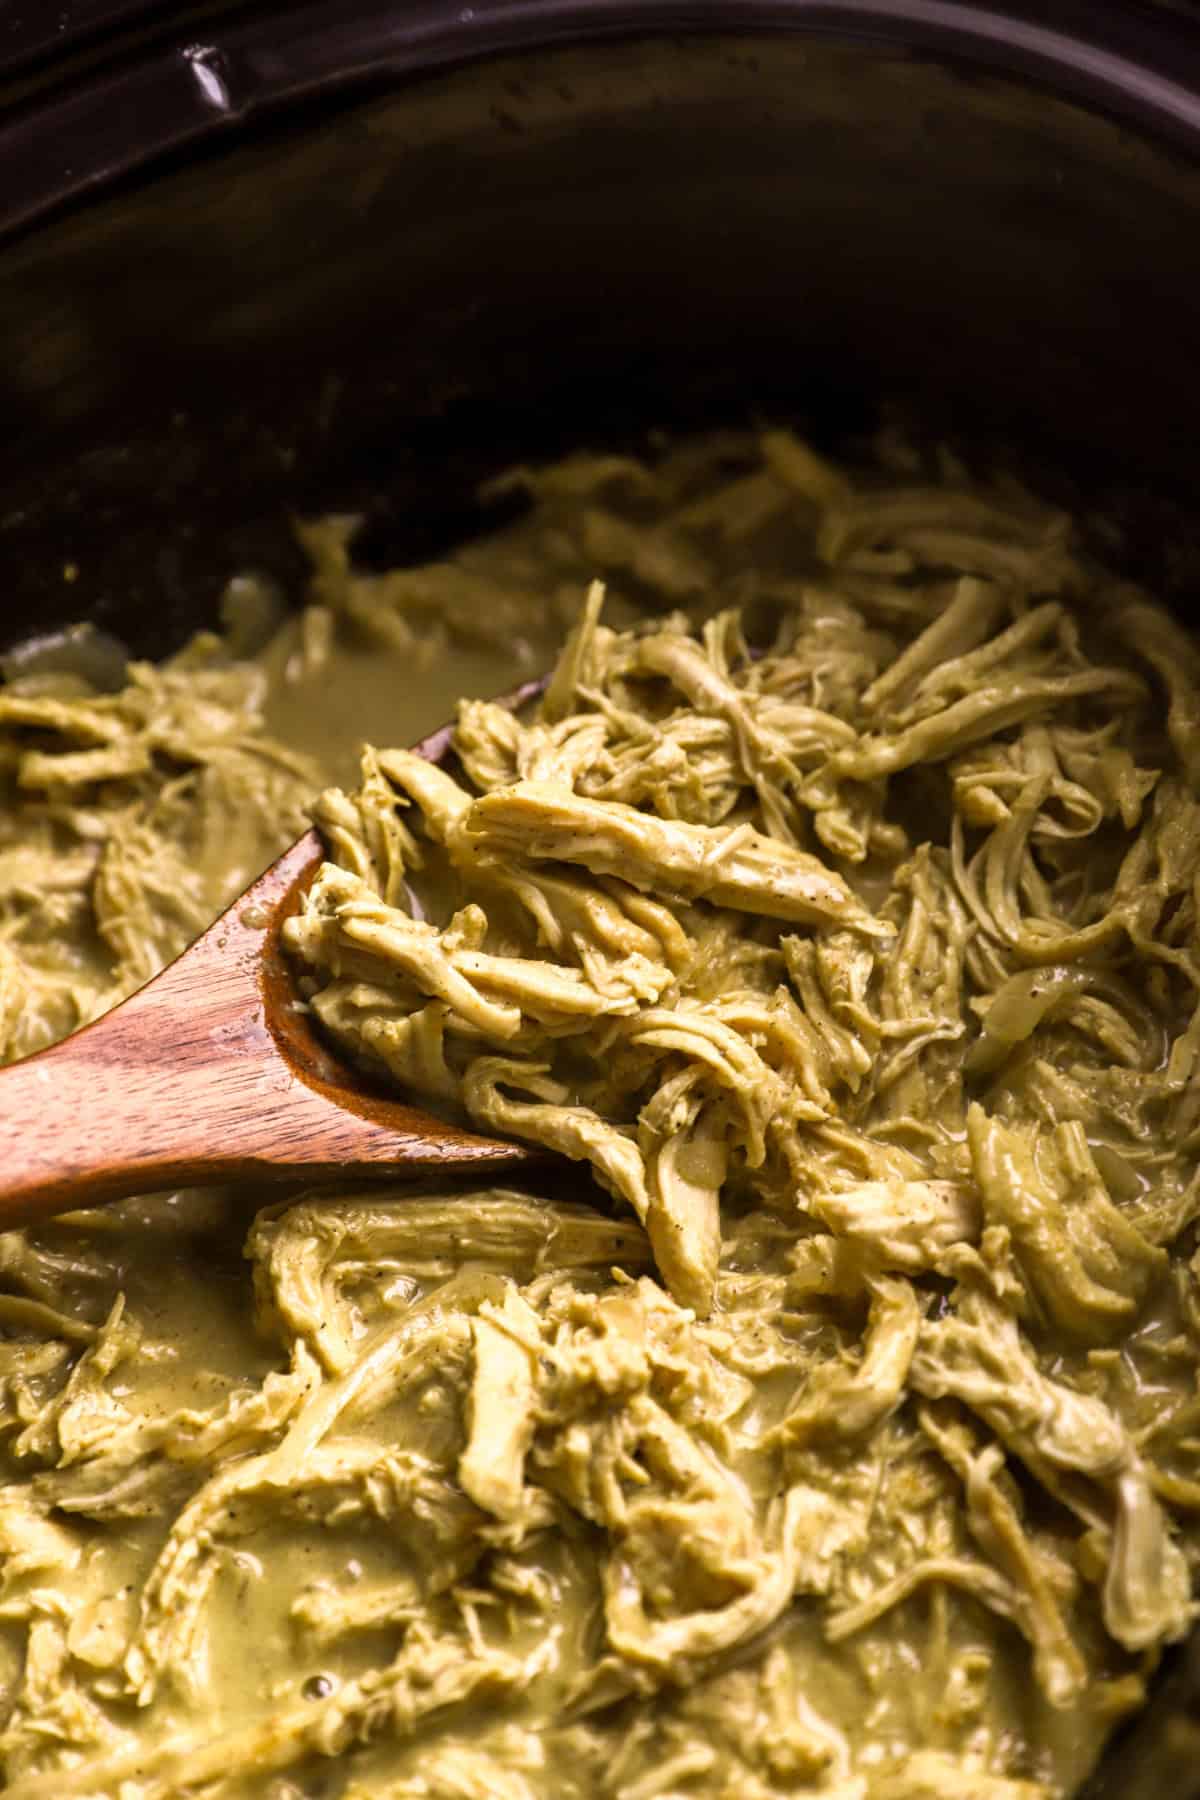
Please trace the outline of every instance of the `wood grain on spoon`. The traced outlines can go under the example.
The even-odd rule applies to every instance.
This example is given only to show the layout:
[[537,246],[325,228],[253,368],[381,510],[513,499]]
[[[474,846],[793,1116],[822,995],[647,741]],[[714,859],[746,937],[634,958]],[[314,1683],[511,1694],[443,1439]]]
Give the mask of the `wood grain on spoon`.
[[[57,1213],[162,1188],[290,1178],[307,1180],[497,1172],[541,1161],[544,1153],[458,1128],[400,1099],[378,1093],[358,1072],[326,1050],[297,994],[294,969],[283,953],[280,934],[325,855],[318,834],[310,830],[173,963],[111,1012],[54,1045],[0,1072],[3,1160],[0,1164],[0,1231]],[[452,728],[447,726],[414,747],[437,762],[447,753]],[[544,685],[535,681],[506,699],[518,706]]]

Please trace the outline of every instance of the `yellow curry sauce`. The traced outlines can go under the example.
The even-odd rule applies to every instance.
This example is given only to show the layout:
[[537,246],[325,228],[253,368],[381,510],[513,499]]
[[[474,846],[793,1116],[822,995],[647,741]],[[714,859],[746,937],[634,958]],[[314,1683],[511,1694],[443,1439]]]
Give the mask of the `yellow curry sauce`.
[[[315,811],[330,856],[289,936],[303,989],[326,1030],[379,1077],[574,1160],[568,1196],[176,1194],[0,1238],[0,1617],[4,1792],[62,1800],[1048,1800],[1069,1793],[1141,1698],[1163,1646],[1187,1631],[1198,1538],[1197,1057],[1200,656],[1170,616],[1089,560],[1069,524],[1007,481],[985,487],[888,439],[853,480],[782,431],[666,447],[652,462],[582,456],[508,481],[528,490],[529,515],[440,565],[378,575],[357,571],[351,520],[302,528],[314,575],[302,611],[253,659],[202,637],[164,667],[134,664],[100,689],[48,658],[17,665],[0,691],[0,1053],[24,1055],[104,1009],[178,950]],[[570,632],[536,716],[518,721],[484,701],[461,708],[456,765],[434,772],[401,749],[454,711],[546,664]]]

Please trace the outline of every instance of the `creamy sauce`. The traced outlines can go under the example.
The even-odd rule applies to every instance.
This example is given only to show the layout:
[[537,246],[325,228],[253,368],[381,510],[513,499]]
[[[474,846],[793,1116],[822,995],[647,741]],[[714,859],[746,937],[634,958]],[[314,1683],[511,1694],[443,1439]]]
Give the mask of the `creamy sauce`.
[[320,673],[308,681],[284,682],[280,674],[296,656],[299,627],[294,622],[283,629],[262,660],[273,680],[264,716],[270,734],[319,758],[328,779],[348,786],[356,783],[358,755],[364,743],[416,742],[453,718],[460,696],[503,694],[541,671],[553,650],[547,644],[541,663],[535,664],[530,653],[504,655],[498,651],[458,648],[439,657],[417,680],[396,653],[381,655],[378,647],[335,642]]

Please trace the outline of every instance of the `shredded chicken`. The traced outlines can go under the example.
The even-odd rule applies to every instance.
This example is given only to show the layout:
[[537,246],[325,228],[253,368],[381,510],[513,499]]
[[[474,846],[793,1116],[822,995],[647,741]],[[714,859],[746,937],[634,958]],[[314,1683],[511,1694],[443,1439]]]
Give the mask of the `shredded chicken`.
[[571,626],[540,703],[526,714],[464,700],[446,767],[396,747],[363,750],[358,788],[342,792],[264,728],[270,681],[216,637],[104,690],[45,668],[0,686],[0,1056],[18,1057],[99,1013],[178,950],[313,811],[328,857],[287,934],[306,1001],[330,1039],[380,1079],[573,1160],[551,1196],[503,1190],[157,1197],[0,1241],[0,1779],[13,1800],[299,1800],[953,1800],[1066,1800],[1117,1723],[1141,1704],[1155,1656],[1189,1629],[1200,1539],[1199,652],[1159,604],[1094,564],[1062,514],[889,439],[881,466],[852,477],[785,430],[724,434],[642,459],[580,456],[494,484],[531,502],[524,520],[431,566],[369,573],[355,565],[353,519],[301,526],[313,580],[273,677],[318,705],[345,645],[395,669],[397,738],[413,667]]

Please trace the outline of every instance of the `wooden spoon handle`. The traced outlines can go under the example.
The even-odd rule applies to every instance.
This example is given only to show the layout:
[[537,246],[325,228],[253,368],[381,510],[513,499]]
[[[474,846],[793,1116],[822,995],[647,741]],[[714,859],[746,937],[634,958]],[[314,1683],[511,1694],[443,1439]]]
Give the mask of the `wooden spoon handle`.
[[[47,1050],[7,1069],[0,1076],[0,1111],[4,1148],[0,1179],[0,1230],[28,1223],[66,1208],[88,1206],[142,1190],[151,1191],[197,1179],[202,1162],[209,1181],[237,1171],[237,1129],[228,1112],[232,1093],[225,1092],[215,1118],[206,1107],[201,1115],[189,1091],[181,1104],[179,1078],[188,1065],[190,1046],[187,1042],[146,1041],[138,1031],[134,1000],[115,1013]],[[216,1154],[205,1156],[205,1140]]]
[[167,970],[104,1017],[46,1050],[0,1072],[0,1231],[53,1213],[168,1187],[251,1179],[338,1179],[367,1173],[417,1176],[447,1169],[515,1166],[531,1160],[528,1150],[460,1130],[397,1100],[376,1096],[327,1058],[291,1002],[293,975],[281,967],[277,937],[290,900],[321,858],[320,842],[309,832]]

